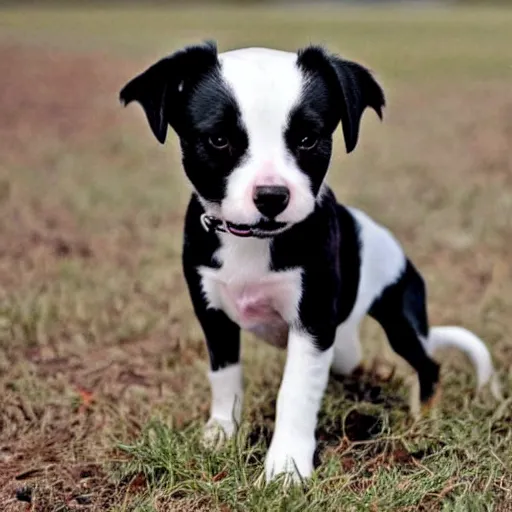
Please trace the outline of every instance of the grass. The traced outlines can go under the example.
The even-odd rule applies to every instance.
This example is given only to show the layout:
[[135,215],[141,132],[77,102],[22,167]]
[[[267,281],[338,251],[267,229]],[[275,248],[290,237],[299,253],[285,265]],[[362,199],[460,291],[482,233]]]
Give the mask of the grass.
[[[503,9],[329,9],[285,11],[281,9],[129,9],[13,9],[0,12],[0,177],[0,503],[5,511],[107,510],[126,511],[183,510],[510,510],[512,495],[511,363],[512,297],[510,225],[512,214],[512,112],[510,26],[512,11]],[[502,404],[471,396],[474,380],[470,365],[459,353],[442,353],[444,396],[435,415],[414,424],[406,413],[411,370],[391,352],[377,326],[369,320],[362,331],[368,361],[376,356],[398,369],[393,380],[330,383],[319,422],[318,472],[304,488],[283,490],[278,483],[261,487],[262,462],[273,426],[273,413],[285,354],[248,336],[243,343],[247,396],[242,430],[238,438],[218,453],[206,453],[199,445],[200,428],[208,414],[207,358],[202,336],[191,309],[180,266],[183,213],[190,190],[181,172],[177,142],[172,136],[165,148],[154,142],[140,109],[120,109],[116,95],[126,81],[165,52],[207,37],[217,38],[220,48],[250,44],[290,48],[317,41],[371,66],[385,85],[389,103],[383,124],[366,115],[357,152],[346,158],[339,135],[329,180],[341,201],[359,206],[392,229],[427,279],[432,324],[462,324],[484,337],[493,352],[508,399]]]

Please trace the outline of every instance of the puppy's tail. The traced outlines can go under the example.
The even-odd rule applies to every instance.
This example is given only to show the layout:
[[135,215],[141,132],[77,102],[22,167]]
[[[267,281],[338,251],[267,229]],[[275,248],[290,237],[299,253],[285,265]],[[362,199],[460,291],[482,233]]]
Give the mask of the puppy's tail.
[[488,384],[492,394],[496,399],[501,400],[502,396],[499,382],[495,371],[490,352],[482,340],[465,328],[453,326],[444,326],[440,327],[431,327],[426,347],[426,350],[431,357],[437,349],[447,347],[459,349],[467,355],[471,361],[475,369],[477,377],[477,386],[479,390]]

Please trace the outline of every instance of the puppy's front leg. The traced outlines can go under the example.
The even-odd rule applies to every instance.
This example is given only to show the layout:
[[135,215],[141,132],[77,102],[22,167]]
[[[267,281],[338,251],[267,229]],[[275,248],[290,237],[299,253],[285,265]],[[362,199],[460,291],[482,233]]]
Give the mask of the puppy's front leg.
[[235,434],[241,418],[243,394],[242,381],[242,370],[240,362],[215,371],[210,371],[209,376],[211,392],[211,398],[210,417],[204,428],[203,435],[203,441],[206,446],[211,447],[215,447],[224,440],[230,438]]
[[240,350],[240,330],[222,311],[209,309],[202,311],[198,308],[198,316],[205,335],[208,348],[211,369],[208,375],[211,389],[211,400],[210,417],[204,429],[203,438],[205,444],[210,447],[214,447],[233,436],[240,422],[242,409],[243,392],[242,383],[242,369],[239,358]]
[[228,318],[226,314],[219,309],[208,307],[207,299],[204,294],[199,274],[193,266],[185,263],[184,270],[195,312],[205,336],[210,362],[209,378],[212,398],[210,412],[210,417],[204,428],[203,437],[204,444],[209,447],[216,447],[224,440],[234,435],[241,418],[243,394],[242,379],[242,368],[240,362],[240,328]]
[[333,354],[332,342],[326,350],[319,349],[313,336],[301,330],[291,329],[288,341],[287,356],[282,383],[278,394],[275,429],[265,464],[265,470],[267,481],[282,473],[287,473],[295,481],[309,477],[313,470],[313,458],[316,445],[315,434],[318,413],[328,380]]

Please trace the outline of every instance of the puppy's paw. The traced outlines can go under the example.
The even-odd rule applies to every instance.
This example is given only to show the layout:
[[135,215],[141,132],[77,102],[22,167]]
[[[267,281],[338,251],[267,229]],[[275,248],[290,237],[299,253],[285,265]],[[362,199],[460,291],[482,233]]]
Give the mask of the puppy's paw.
[[305,441],[297,439],[292,436],[285,438],[282,437],[273,439],[266,457],[265,464],[265,471],[266,481],[269,482],[279,476],[284,474],[284,484],[287,485],[300,483],[302,480],[310,477],[313,471],[313,458],[315,446],[315,439]]
[[420,396],[420,386],[418,378],[415,374],[411,374],[405,381],[405,384],[408,389],[408,398],[409,414],[414,421],[418,421],[422,419],[436,415],[438,411],[438,407],[441,401],[442,393],[441,384],[438,382],[435,386],[432,394],[426,401],[421,401]]
[[211,417],[205,425],[203,430],[202,441],[203,447],[212,450],[220,449],[236,432],[236,425],[232,420],[228,420]]

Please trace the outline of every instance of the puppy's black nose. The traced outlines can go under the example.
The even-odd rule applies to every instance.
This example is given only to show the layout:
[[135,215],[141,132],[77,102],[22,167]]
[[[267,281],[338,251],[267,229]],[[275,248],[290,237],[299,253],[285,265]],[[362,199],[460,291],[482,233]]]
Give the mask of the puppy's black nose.
[[289,189],[285,186],[279,185],[267,185],[263,186],[256,186],[253,193],[253,200],[258,210],[265,216],[270,219],[274,218],[286,209],[289,201],[290,195]]

